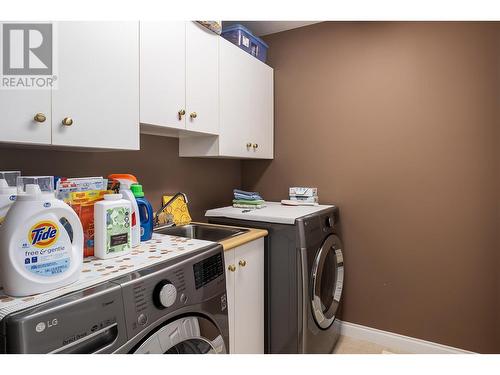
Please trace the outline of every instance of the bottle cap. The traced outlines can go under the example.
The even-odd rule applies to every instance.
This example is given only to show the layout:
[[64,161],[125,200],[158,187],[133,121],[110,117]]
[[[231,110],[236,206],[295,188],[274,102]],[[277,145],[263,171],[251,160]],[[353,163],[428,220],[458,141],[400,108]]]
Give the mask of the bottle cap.
[[104,200],[111,201],[121,200],[123,196],[121,195],[123,194],[106,194],[103,196]]
[[132,184],[131,186],[131,190],[135,197],[144,197],[144,193],[141,184]]
[[[17,189],[19,194],[28,194],[49,193],[54,194],[54,181],[53,176],[18,176],[17,179]],[[38,189],[33,188],[32,184],[38,186]]]
[[21,175],[20,171],[0,171],[0,179],[2,179],[6,181],[7,185],[13,187],[11,186],[16,187],[17,182],[17,178]]

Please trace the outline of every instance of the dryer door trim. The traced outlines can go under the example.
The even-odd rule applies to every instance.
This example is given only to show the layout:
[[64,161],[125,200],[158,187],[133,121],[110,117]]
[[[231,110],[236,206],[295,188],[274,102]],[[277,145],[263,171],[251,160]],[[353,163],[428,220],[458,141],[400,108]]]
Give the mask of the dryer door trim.
[[[327,329],[333,324],[338,308],[342,294],[344,274],[344,268],[342,248],[342,244],[340,240],[337,236],[332,234],[326,238],[321,247],[317,253],[313,264],[311,276],[311,304],[314,319],[320,328]],[[326,296],[328,306],[325,306],[325,298]]]
[[217,329],[213,323],[205,318],[197,316],[187,316],[172,321],[150,334],[147,338],[137,349],[132,352],[136,354],[225,354],[227,353],[223,338],[220,334],[214,337],[206,332],[204,327],[210,326],[210,332]]

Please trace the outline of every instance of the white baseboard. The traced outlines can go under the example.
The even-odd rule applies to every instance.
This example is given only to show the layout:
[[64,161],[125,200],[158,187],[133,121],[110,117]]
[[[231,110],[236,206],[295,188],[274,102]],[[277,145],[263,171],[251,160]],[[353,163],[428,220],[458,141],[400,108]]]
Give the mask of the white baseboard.
[[389,349],[393,349],[404,353],[423,354],[472,354],[473,352],[424,340],[419,339],[381,330],[352,323],[341,321],[341,334],[349,337],[374,343],[380,345]]

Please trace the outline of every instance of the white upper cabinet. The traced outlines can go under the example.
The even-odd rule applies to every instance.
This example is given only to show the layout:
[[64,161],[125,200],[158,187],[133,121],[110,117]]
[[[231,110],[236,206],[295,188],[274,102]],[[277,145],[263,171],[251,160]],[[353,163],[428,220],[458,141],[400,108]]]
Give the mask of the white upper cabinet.
[[225,157],[270,159],[274,158],[274,116],[273,69],[247,53],[223,38],[219,38],[219,94],[218,98],[219,112],[219,137],[184,137],[180,139],[180,155],[188,157]]
[[153,125],[158,127],[157,131],[161,132],[162,128],[185,129],[186,125],[186,37],[185,22],[163,22],[150,21],[141,23],[140,32],[140,96],[141,100],[140,123],[146,125]]
[[218,134],[219,123],[218,102],[218,36],[212,32],[194,22],[179,22],[166,21],[162,22],[141,22],[141,46],[140,50],[141,58],[141,129],[143,133],[155,134],[171,136],[188,135],[193,133]]
[[224,156],[251,158],[260,158],[273,159],[273,69],[232,44],[224,39],[220,39],[220,127],[221,131],[220,144],[220,154]]
[[55,48],[53,73],[57,80],[57,86],[45,89],[0,90],[0,111],[2,115],[0,122],[1,142],[93,148],[135,150],[139,149],[139,22],[74,22],[53,22],[54,37],[53,42]]
[[52,90],[52,141],[53,145],[118,149],[139,149],[139,22],[57,22],[58,60],[58,88]]
[[186,22],[186,129],[192,131],[213,134],[219,134],[219,113],[218,109],[219,97],[219,36],[202,26],[194,22]]
[[44,89],[0,89],[0,142],[97,149],[138,150],[140,146],[140,130],[144,133],[179,137],[179,155],[189,157],[209,157],[273,159],[273,69],[226,40],[195,22],[132,22],[77,22],[53,22],[55,51],[54,60],[56,87]]

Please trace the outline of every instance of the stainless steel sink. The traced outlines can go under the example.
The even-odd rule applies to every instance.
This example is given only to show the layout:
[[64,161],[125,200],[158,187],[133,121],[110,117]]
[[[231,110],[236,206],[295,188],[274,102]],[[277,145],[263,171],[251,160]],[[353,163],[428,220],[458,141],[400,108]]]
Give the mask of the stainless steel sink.
[[217,242],[239,235],[248,231],[248,229],[219,227],[210,225],[193,223],[195,224],[190,224],[181,226],[167,227],[159,227],[154,229],[155,233],[182,237],[194,239],[198,239]]

